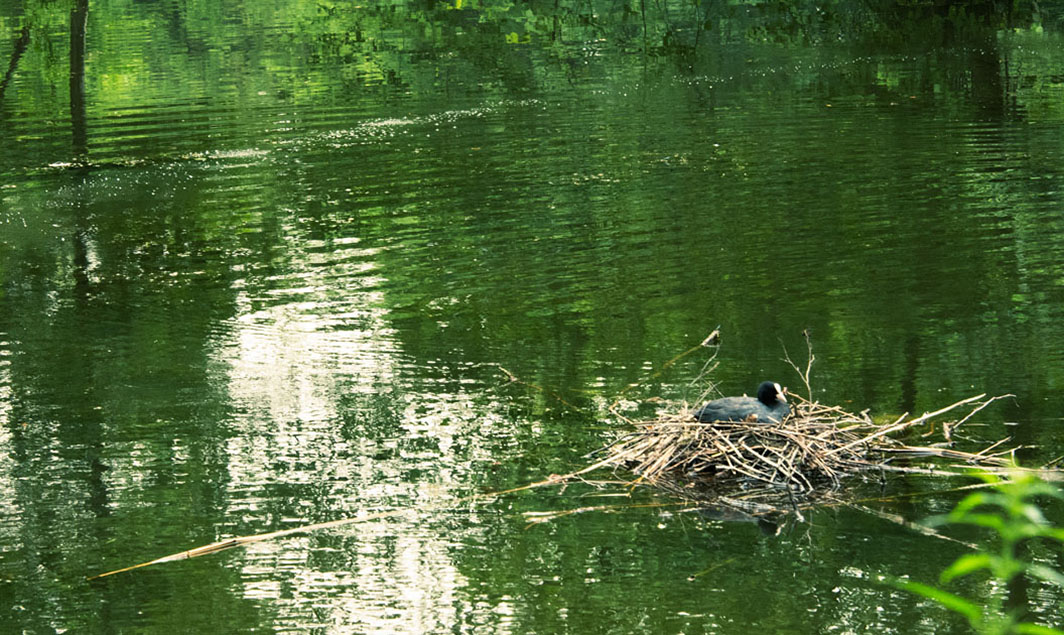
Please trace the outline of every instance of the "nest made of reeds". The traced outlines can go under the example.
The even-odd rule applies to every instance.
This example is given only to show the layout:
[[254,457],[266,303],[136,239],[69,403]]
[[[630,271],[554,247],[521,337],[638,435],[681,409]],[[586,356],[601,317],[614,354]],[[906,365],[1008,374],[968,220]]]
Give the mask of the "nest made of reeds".
[[[918,417],[903,416],[888,425],[875,424],[866,411],[856,415],[836,406],[826,406],[791,394],[792,412],[780,423],[748,422],[699,422],[685,407],[636,424],[636,430],[603,449],[605,463],[632,470],[645,482],[689,488],[706,487],[716,492],[733,493],[754,490],[802,495],[838,489],[846,477],[869,471],[914,471],[912,467],[895,463],[899,457],[936,457],[945,461],[947,467],[1003,467],[1011,464],[1007,455],[1014,449],[993,452],[1005,439],[975,454],[949,448],[952,433],[962,424],[999,397],[974,396]],[[971,409],[961,420],[942,424],[943,443],[931,445],[907,445],[894,437],[918,426],[930,426],[932,419],[964,405]]]

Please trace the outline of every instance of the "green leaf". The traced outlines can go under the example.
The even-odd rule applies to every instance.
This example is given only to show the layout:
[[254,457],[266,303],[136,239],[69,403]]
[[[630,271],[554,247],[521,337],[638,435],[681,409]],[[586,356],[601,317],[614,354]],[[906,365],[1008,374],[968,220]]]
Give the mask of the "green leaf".
[[945,570],[940,574],[940,582],[947,583],[957,577],[963,576],[982,569],[991,569],[994,563],[994,557],[986,553],[974,553],[963,555],[955,561]]
[[1064,635],[1064,631],[1049,627],[1036,624],[1024,623],[1019,623],[1012,626],[1013,632],[1020,634],[1043,635]]
[[1039,507],[1030,503],[1025,503],[1019,507],[1017,516],[1020,516],[1032,524],[1040,526],[1046,524],[1047,522]]
[[973,625],[982,621],[982,611],[977,605],[964,598],[932,586],[917,582],[904,580],[892,580],[898,587],[932,600],[952,611],[964,615]]
[[1027,572],[1034,576],[1057,586],[1064,588],[1064,574],[1048,566],[1036,564],[1030,564],[1026,566]]
[[954,518],[962,516],[972,509],[987,503],[990,496],[988,492],[975,492],[967,496],[958,503],[948,515]]
[[953,522],[960,524],[966,524],[985,527],[1000,533],[1005,529],[1005,522],[1000,516],[993,514],[973,513],[969,513],[960,518],[954,518]]
[[1027,486],[1024,493],[1026,498],[1037,496],[1047,496],[1059,499],[1064,499],[1064,491],[1044,481],[1032,480]]

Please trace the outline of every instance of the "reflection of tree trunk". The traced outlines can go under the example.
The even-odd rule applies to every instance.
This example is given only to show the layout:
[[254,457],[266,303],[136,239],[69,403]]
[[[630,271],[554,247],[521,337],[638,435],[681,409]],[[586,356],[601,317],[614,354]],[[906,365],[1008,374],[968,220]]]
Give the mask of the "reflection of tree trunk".
[[693,48],[695,53],[697,54],[701,34],[708,20],[710,3],[706,2],[706,7],[702,15],[699,15],[699,8],[700,2],[697,0],[693,4],[693,8],[695,19],[695,34]]
[[640,5],[642,19],[643,41],[643,51],[645,57],[648,51],[648,35],[647,30],[646,9],[645,0],[641,0]]
[[[69,71],[71,124],[73,137],[73,153],[75,160],[86,157],[88,150],[87,115],[85,83],[86,34],[89,0],[74,0],[70,24],[70,67]],[[86,453],[90,465],[89,496],[90,509],[99,517],[109,516],[108,499],[108,489],[104,479],[108,467],[102,461],[101,441],[103,432],[98,413],[92,412],[86,414],[76,432],[78,439],[92,439]],[[74,207],[77,229],[73,236],[74,262],[74,295],[77,317],[90,315],[93,289],[89,275],[89,233],[85,228],[86,223],[85,202],[78,200]],[[74,172],[83,180],[87,180],[90,168],[84,164]],[[86,379],[83,392],[88,395],[93,394],[95,383]],[[94,376],[91,372],[85,372],[84,377]],[[91,368],[91,358],[85,364]]]
[[75,281],[74,292],[77,299],[82,300],[88,298],[91,294],[90,280],[88,275],[89,265],[88,255],[87,236],[84,230],[79,229],[74,235],[73,245],[74,253],[73,262],[74,266],[73,271],[73,276]]
[[71,13],[70,31],[71,35],[70,58],[70,100],[71,122],[73,133],[73,150],[76,157],[84,156],[87,152],[86,104],[84,74],[85,69],[86,35],[88,8],[88,0],[76,0]]
[[560,11],[559,4],[560,0],[555,0],[553,14],[553,19],[551,35],[551,41],[555,42],[559,39],[560,23]]
[[8,69],[4,77],[0,82],[0,99],[2,99],[7,86],[13,76],[20,58],[28,47],[30,34],[30,27],[27,25],[22,28],[19,38],[16,41],[14,47]]
[[[89,469],[89,476],[86,480],[89,494],[88,507],[98,517],[109,517],[109,490],[105,479],[108,468],[101,458],[103,454],[102,447],[105,434],[98,411],[86,409],[72,421],[69,430],[70,436],[86,443],[85,456]],[[90,277],[89,244],[90,238],[86,230],[78,228],[73,237],[74,290],[73,294],[74,322],[86,322],[93,317],[93,289]],[[79,388],[91,403],[100,403],[96,396],[97,383],[91,379],[96,376],[92,354],[87,354],[80,361],[85,372],[80,373]],[[78,225],[84,225],[83,204],[77,203]],[[89,168],[78,168],[78,172]]]
[[987,41],[977,47],[970,62],[972,100],[986,115],[990,120],[999,121],[1004,117],[1006,96],[1005,85],[1002,76],[1002,57],[994,40],[995,36],[987,36]]

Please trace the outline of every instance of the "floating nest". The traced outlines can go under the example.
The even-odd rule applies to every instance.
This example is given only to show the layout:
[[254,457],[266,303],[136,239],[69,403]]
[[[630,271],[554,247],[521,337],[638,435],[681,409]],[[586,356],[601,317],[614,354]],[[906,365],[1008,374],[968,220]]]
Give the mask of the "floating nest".
[[[685,403],[662,406],[663,400],[653,396],[645,402],[659,404],[659,415],[648,420],[635,421],[616,410],[628,392],[642,385],[638,382],[626,386],[607,409],[631,430],[588,456],[593,462],[567,475],[552,474],[545,480],[506,492],[556,484],[566,485],[576,479],[599,488],[620,485],[627,487],[650,486],[671,493],[705,511],[737,512],[760,520],[779,512],[802,518],[802,511],[828,502],[856,507],[854,479],[874,480],[885,485],[887,473],[906,473],[937,477],[971,477],[974,469],[1007,477],[1019,470],[1014,456],[1021,447],[1005,447],[1012,438],[1004,438],[973,453],[957,449],[954,441],[963,439],[966,447],[979,447],[979,442],[955,433],[989,404],[1014,395],[987,396],[983,393],[916,417],[906,413],[891,422],[874,421],[866,410],[856,414],[837,406],[825,405],[788,392],[791,411],[781,422],[733,421],[699,422]],[[719,327],[700,343],[663,364],[651,377],[658,377],[683,358],[701,350],[719,348]],[[793,362],[784,349],[785,359],[797,373],[810,396],[810,374],[815,358],[806,332],[808,355],[804,368]],[[636,474],[635,480],[587,481],[587,475],[604,467]],[[1043,479],[1064,481],[1060,458],[1034,470]],[[548,394],[578,410],[556,394],[521,380],[504,368],[496,365],[510,380]],[[702,382],[717,366],[714,351],[692,384]],[[594,508],[536,514],[535,523]]]
[[[632,470],[643,481],[695,499],[722,501],[733,505],[741,499],[747,507],[761,503],[778,503],[781,495],[793,501],[796,497],[811,498],[839,490],[848,477],[889,472],[913,472],[929,474],[957,473],[959,468],[1001,469],[1012,465],[1011,455],[1017,448],[996,451],[1008,438],[972,454],[951,448],[952,436],[959,426],[999,397],[974,396],[919,417],[904,416],[889,424],[876,424],[866,412],[856,414],[791,395],[792,412],[781,423],[733,422],[700,423],[686,408],[650,420],[635,422],[635,430],[599,451],[601,464]],[[962,419],[942,423],[939,441],[915,446],[896,439],[916,427],[930,427],[934,435],[934,419],[964,406],[969,410]],[[912,458],[937,458],[933,468],[913,467]]]

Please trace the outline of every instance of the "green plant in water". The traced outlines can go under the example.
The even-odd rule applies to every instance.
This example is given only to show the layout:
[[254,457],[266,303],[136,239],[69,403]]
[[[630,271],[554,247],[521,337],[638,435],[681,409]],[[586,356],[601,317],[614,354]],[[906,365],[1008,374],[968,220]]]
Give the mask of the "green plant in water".
[[[1019,576],[1026,575],[1064,589],[1064,573],[1053,568],[1023,560],[1019,550],[1022,542],[1033,539],[1047,539],[1064,544],[1064,528],[1056,527],[1046,520],[1040,508],[1033,499],[1043,496],[1064,500],[1064,493],[1028,472],[1016,470],[1006,478],[990,473],[978,474],[991,488],[968,495],[948,514],[931,518],[928,523],[934,526],[949,524],[964,524],[987,528],[997,533],[1000,543],[997,551],[982,551],[964,555],[942,572],[939,583],[945,585],[955,579],[985,570],[1006,589],[1012,589]],[[965,617],[976,631],[983,634],[1028,633],[1064,635],[1064,631],[1019,620],[1023,618],[1016,609],[1007,610],[1000,594],[994,594],[986,607],[935,586],[912,581],[895,579],[891,582],[898,587],[932,600]]]

